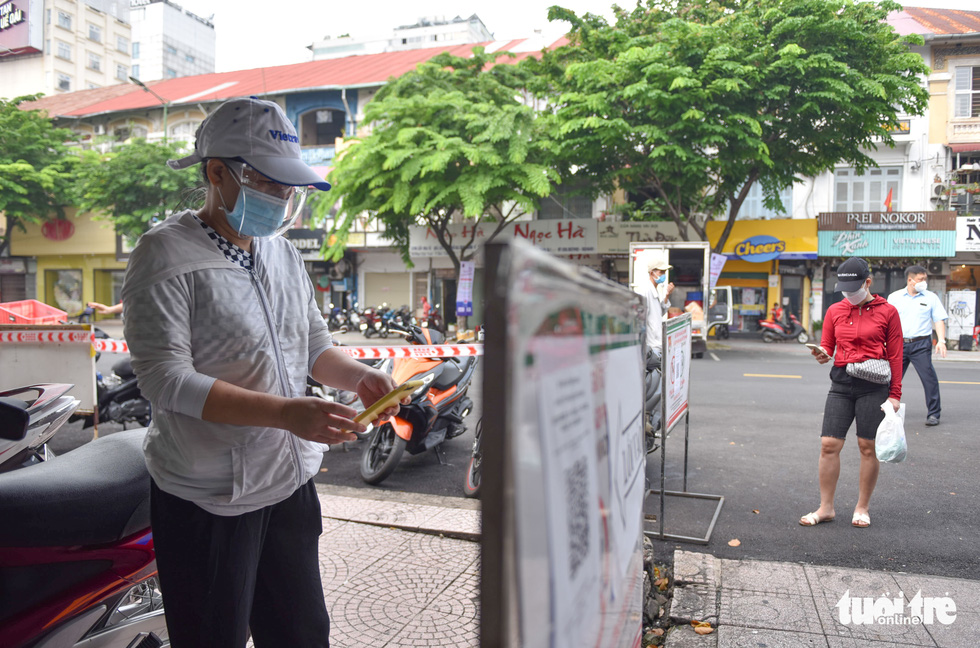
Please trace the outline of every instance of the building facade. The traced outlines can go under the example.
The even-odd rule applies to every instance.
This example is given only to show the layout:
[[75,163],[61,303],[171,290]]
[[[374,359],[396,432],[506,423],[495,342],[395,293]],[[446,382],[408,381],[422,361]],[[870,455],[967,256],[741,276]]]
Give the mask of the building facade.
[[125,81],[130,73],[131,30],[128,3],[121,0],[45,0],[41,2],[26,0],[9,0],[0,6],[0,96],[8,98],[37,93],[48,95],[107,87]]
[[457,16],[452,19],[441,17],[422,17],[415,24],[397,27],[390,31],[370,36],[351,36],[327,37],[309,46],[315,60],[339,58],[355,55],[374,54],[407,50],[481,43],[492,41],[493,37],[478,16],[474,14],[467,18]]
[[130,0],[130,19],[132,26],[132,76],[143,81],[173,78],[211,73],[215,72],[215,47],[216,39],[214,26],[209,19],[200,17],[168,0]]

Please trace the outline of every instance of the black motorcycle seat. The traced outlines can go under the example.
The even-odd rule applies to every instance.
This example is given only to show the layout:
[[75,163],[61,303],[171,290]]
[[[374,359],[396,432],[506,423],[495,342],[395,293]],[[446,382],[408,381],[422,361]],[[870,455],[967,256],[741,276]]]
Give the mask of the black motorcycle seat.
[[470,367],[476,360],[476,356],[467,356],[458,358],[454,357],[448,358],[443,364],[443,370],[435,379],[432,384],[432,387],[439,390],[444,390],[448,389],[458,382],[460,378]]
[[150,526],[149,496],[150,484],[142,447],[146,429],[134,429],[105,436],[47,461],[0,475],[0,547],[45,547],[101,544],[115,542]]

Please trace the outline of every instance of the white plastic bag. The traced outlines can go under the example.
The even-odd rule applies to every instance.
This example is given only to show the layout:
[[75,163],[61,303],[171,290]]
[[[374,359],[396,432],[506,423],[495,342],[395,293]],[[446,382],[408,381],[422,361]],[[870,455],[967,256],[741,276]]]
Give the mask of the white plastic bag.
[[875,444],[876,456],[880,462],[899,463],[906,459],[907,446],[904,428],[905,410],[905,404],[901,402],[897,413],[890,402],[887,401],[880,406],[885,415],[877,430]]

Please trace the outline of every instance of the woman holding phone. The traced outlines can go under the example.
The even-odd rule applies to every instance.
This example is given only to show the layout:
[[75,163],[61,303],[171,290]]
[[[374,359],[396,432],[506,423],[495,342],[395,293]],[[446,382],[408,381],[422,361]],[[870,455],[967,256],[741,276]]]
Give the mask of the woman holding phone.
[[[855,421],[860,460],[858,500],[852,516],[852,525],[859,528],[870,527],[869,503],[878,477],[879,463],[875,453],[876,430],[885,416],[881,406],[887,401],[898,412],[901,396],[903,342],[901,324],[897,310],[883,298],[869,292],[873,281],[868,263],[864,259],[853,257],[841,263],[837,270],[837,289],[846,299],[832,305],[826,313],[820,346],[808,345],[817,363],[824,364],[834,360],[830,374],[831,384],[824,410],[818,471],[820,490],[820,505],[818,509],[801,517],[798,524],[809,527],[835,519],[834,497],[840,470],[840,454],[848,430]],[[868,360],[886,360],[891,375],[871,376],[847,365],[858,365]]]

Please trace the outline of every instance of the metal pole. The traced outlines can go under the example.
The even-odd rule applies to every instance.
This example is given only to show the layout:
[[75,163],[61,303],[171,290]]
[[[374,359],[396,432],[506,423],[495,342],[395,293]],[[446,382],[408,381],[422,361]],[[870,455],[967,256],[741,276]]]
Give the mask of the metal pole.
[[685,434],[684,457],[683,486],[683,491],[687,493],[688,462],[689,431],[690,402],[688,402],[687,411],[685,414]]
[[665,363],[667,356],[665,351],[670,349],[667,344],[667,323],[664,319],[662,323],[661,352],[661,425],[660,429],[661,439],[660,443],[661,455],[661,468],[659,502],[660,506],[659,515],[660,539],[665,539],[665,500],[666,496],[665,481],[665,464],[666,460],[665,449],[665,444],[667,436],[667,408],[666,404],[667,386]]
[[169,103],[163,103],[163,141],[165,145],[167,143],[168,129],[168,109]]

